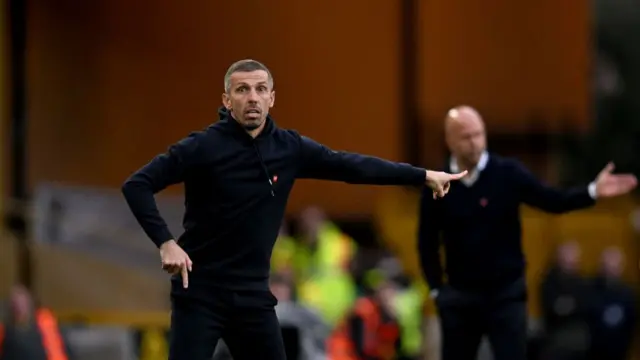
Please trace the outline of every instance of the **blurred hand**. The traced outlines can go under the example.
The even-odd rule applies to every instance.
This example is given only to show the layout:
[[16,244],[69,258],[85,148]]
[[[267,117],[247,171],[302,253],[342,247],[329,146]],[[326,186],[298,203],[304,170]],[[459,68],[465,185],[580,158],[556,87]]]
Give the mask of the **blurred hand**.
[[613,174],[615,167],[613,163],[608,163],[602,171],[598,175],[595,181],[597,198],[606,198],[618,196],[626,194],[632,191],[637,185],[637,178],[631,174]]
[[450,188],[450,181],[456,181],[466,176],[468,172],[466,170],[460,173],[456,174],[451,174],[443,172],[439,172],[427,170],[426,173],[426,185],[432,189],[434,199],[444,197],[448,192]]
[[174,240],[170,240],[161,245],[160,249],[160,253],[162,264],[162,269],[172,275],[181,274],[184,288],[188,288],[188,274],[192,269],[192,262],[187,254]]

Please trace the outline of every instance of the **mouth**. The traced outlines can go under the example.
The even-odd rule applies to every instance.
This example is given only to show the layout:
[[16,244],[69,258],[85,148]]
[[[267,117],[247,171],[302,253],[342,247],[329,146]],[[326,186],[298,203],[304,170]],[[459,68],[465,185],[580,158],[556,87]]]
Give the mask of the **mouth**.
[[247,109],[244,114],[246,119],[253,120],[259,119],[261,115],[261,111],[258,109]]

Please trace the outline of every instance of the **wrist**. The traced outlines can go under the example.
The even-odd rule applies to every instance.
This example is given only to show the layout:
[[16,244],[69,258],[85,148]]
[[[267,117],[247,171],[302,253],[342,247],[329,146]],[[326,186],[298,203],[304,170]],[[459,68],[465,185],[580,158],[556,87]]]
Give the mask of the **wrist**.
[[431,299],[435,299],[439,295],[439,291],[437,288],[429,291],[429,298]]
[[434,171],[429,170],[425,170],[425,180],[426,182],[430,182],[433,178]]
[[169,239],[160,244],[159,248],[160,250],[161,251],[165,249],[170,246],[177,245],[176,241],[173,239]]

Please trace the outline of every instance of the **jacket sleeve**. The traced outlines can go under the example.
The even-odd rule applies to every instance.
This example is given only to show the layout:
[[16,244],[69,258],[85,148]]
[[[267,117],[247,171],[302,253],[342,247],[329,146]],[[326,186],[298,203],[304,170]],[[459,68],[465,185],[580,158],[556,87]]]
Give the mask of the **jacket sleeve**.
[[185,175],[198,159],[199,142],[196,134],[192,135],[171,146],[166,153],[157,156],[144,166],[129,177],[122,186],[122,192],[131,211],[149,238],[159,247],[165,242],[174,239],[165,221],[160,215],[154,195],[169,186],[184,181]]
[[440,238],[442,227],[442,221],[443,217],[441,204],[444,199],[433,199],[432,192],[429,188],[425,187],[423,190],[420,201],[418,232],[418,253],[422,271],[430,289],[434,290],[440,288],[443,282],[443,268],[441,262],[440,250],[441,244]]
[[533,175],[525,166],[514,160],[513,168],[514,179],[518,187],[520,196],[522,202],[546,212],[558,214],[589,207],[595,204],[595,200],[590,193],[587,186],[583,187],[564,190],[554,188],[542,182]]
[[297,178],[303,178],[340,181],[355,184],[388,185],[412,185],[416,186],[423,185],[426,179],[426,170],[404,163],[393,162],[375,157],[346,152],[332,150],[302,135],[301,140],[301,162]]

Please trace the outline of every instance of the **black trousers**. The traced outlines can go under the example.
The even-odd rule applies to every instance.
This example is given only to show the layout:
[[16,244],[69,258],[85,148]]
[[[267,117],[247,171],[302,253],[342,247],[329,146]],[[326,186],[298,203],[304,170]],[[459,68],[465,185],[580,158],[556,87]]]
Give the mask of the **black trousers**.
[[494,360],[526,360],[527,322],[526,302],[524,298],[520,298],[495,302],[468,294],[457,291],[451,288],[444,287],[436,300],[439,312],[442,334],[442,360],[476,360],[479,346],[484,335],[486,335],[493,351]]
[[172,305],[169,360],[211,360],[219,338],[223,338],[235,360],[286,360],[281,330],[274,309],[277,301],[269,291],[249,291],[237,292],[221,290],[209,297],[192,297],[187,294],[172,294]]

